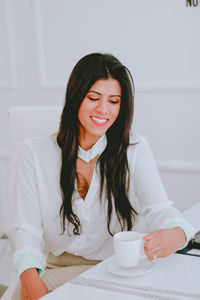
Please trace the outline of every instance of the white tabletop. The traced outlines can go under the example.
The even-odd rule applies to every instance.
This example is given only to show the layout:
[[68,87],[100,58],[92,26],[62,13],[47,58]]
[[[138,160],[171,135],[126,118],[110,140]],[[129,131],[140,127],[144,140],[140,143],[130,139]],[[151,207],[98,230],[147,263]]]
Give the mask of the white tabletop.
[[[166,258],[157,260],[152,271],[144,275],[128,277],[123,277],[111,274],[107,271],[108,265],[116,258],[113,256],[100,263],[64,285],[45,296],[41,299],[47,300],[60,299],[87,300],[92,299],[98,300],[102,299],[106,300],[115,299],[115,300],[122,299],[124,300],[129,299],[139,300],[148,299],[170,300],[183,299],[187,300],[200,299],[200,257],[191,256],[179,254],[174,254]],[[200,221],[199,217],[200,207],[200,203],[186,211],[184,214],[194,226],[196,230],[200,230]]]

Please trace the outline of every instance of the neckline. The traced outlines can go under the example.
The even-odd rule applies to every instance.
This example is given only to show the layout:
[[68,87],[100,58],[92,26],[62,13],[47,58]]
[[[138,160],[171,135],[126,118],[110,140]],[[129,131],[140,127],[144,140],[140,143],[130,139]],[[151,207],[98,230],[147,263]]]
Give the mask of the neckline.
[[105,133],[104,135],[100,137],[96,143],[88,150],[84,150],[79,144],[78,151],[78,157],[83,160],[83,161],[88,162],[98,155],[100,155],[105,149],[107,144],[107,140],[106,135]]
[[96,163],[98,162],[95,162],[94,168],[92,176],[88,190],[86,194],[85,198],[82,198],[79,193],[78,188],[77,182],[77,178],[75,178],[75,191],[78,198],[78,199],[82,200],[82,202],[88,205],[90,202],[90,198],[92,197],[89,197],[92,192],[94,192],[94,187],[93,189],[94,181],[97,175],[96,170]]

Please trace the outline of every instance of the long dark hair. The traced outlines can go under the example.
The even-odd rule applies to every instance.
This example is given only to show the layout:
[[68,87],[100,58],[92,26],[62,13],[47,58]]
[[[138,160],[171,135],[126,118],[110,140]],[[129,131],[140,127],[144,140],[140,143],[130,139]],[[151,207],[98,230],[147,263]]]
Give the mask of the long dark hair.
[[65,230],[65,223],[66,219],[74,225],[73,233],[76,235],[81,233],[81,225],[78,216],[74,214],[72,207],[72,192],[73,194],[76,175],[76,163],[78,148],[79,127],[78,112],[81,103],[91,87],[97,80],[112,78],[118,80],[121,86],[121,102],[119,115],[113,125],[106,131],[107,140],[107,144],[106,148],[99,158],[97,162],[100,166],[101,183],[100,198],[101,199],[104,185],[106,185],[107,213],[107,225],[109,233],[113,235],[110,229],[112,214],[114,205],[117,217],[122,230],[130,230],[134,222],[134,217],[137,213],[131,205],[128,198],[129,182],[129,171],[127,157],[127,148],[129,144],[129,134],[131,127],[133,117],[134,103],[134,86],[131,74],[127,68],[116,58],[110,54],[92,53],[82,58],[75,66],[70,76],[67,87],[66,94],[65,103],[61,118],[59,131],[57,137],[57,141],[62,153],[62,161],[60,175],[60,185],[63,202],[60,211],[62,222],[63,234]]

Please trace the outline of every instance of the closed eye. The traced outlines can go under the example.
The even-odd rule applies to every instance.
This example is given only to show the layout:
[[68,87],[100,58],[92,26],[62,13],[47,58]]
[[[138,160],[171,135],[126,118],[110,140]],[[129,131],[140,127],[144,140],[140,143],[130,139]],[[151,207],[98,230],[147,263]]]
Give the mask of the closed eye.
[[92,101],[95,101],[100,99],[98,98],[87,97]]
[[119,101],[111,100],[110,99],[110,103],[115,104],[119,103],[117,102]]

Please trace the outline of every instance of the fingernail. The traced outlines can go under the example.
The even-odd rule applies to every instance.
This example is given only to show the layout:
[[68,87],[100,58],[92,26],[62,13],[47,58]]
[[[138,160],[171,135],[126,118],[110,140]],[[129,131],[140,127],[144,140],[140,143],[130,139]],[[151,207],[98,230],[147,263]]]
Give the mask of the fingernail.
[[143,237],[143,240],[148,241],[150,240],[150,236],[147,236]]

